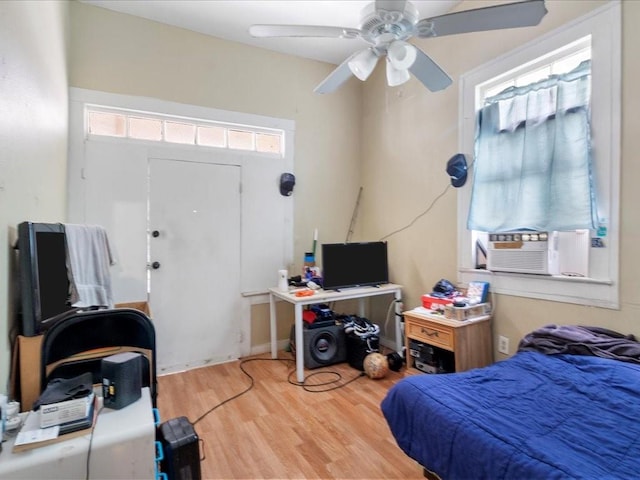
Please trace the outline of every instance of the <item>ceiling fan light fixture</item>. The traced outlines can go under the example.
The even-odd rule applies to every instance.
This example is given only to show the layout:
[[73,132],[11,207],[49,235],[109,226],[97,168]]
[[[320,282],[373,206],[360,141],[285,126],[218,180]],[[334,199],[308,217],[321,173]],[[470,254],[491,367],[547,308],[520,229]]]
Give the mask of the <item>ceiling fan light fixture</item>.
[[355,76],[362,81],[365,81],[371,74],[375,68],[378,60],[378,57],[371,47],[355,54],[348,63],[349,68],[353,74]]
[[387,50],[387,57],[395,69],[402,70],[407,70],[415,63],[417,56],[416,48],[412,45],[403,41],[394,41],[389,46]]
[[403,84],[407,82],[410,78],[410,74],[408,69],[399,69],[394,67],[393,63],[389,57],[387,57],[386,68],[387,84],[391,87],[398,86]]

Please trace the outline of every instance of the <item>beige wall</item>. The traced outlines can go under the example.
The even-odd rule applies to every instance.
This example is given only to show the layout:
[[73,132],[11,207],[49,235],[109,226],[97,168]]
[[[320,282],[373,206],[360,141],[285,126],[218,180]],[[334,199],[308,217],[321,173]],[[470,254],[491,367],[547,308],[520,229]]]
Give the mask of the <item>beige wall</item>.
[[[74,2],[71,7],[70,86],[122,94],[143,96],[219,109],[290,119],[295,120],[295,172],[296,176],[294,226],[295,265],[287,266],[292,273],[301,271],[303,252],[311,248],[314,228],[319,229],[319,242],[344,241],[360,184],[359,160],[360,156],[361,86],[357,80],[352,80],[339,91],[330,95],[315,95],[312,90],[335,66],[222,40],[96,7]],[[253,308],[252,323],[252,345],[268,344],[268,308]],[[289,319],[283,317],[279,331],[287,333],[280,338],[288,338]]]
[[5,1],[0,2],[0,229],[0,322],[0,392],[4,392],[9,375],[10,355],[9,333],[13,333],[13,320],[16,315],[18,294],[15,252],[12,248],[16,239],[16,225],[25,220],[52,222],[64,221],[66,192],[66,173],[68,114],[66,52],[68,32],[68,4],[60,2],[36,1]]
[[[487,32],[420,40],[415,43],[430,54],[454,79],[454,84],[443,92],[431,93],[415,80],[401,87],[391,88],[384,86],[384,72],[379,68],[364,88],[363,111],[363,153],[362,158],[363,184],[367,195],[363,204],[362,217],[365,237],[379,238],[407,224],[426,209],[450,182],[445,172],[446,162],[458,149],[459,76],[605,3],[600,1],[546,0],[548,13],[539,27],[496,32]],[[514,352],[518,341],[524,334],[548,322],[599,325],[640,336],[640,220],[636,209],[640,199],[640,165],[637,159],[640,124],[636,111],[640,61],[636,45],[638,39],[637,26],[640,21],[640,2],[624,0],[622,38],[622,158],[620,311],[506,296],[495,296],[496,312],[493,326],[494,336],[505,335],[510,338],[510,352]],[[404,285],[405,307],[418,306],[421,294],[429,292],[440,278],[457,279],[456,191],[451,187],[435,206],[411,227],[388,239],[392,281]],[[494,2],[467,1],[459,8],[466,9],[487,5]]]

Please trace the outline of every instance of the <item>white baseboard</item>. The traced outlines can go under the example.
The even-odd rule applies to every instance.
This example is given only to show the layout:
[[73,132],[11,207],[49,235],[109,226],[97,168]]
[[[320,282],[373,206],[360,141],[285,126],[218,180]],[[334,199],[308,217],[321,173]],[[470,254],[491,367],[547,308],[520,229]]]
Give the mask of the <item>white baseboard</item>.
[[[258,345],[252,346],[250,350],[250,355],[256,355],[271,352],[271,343],[265,343]],[[277,340],[277,350],[283,350],[290,344],[288,339]]]

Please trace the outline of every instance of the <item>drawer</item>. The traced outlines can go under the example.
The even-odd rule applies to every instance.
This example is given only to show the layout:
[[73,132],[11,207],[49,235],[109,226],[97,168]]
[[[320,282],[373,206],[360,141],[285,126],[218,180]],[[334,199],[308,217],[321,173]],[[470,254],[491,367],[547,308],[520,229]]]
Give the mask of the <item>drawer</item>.
[[444,348],[453,351],[454,349],[454,336],[453,329],[442,325],[425,321],[415,322],[409,320],[406,324],[407,331],[406,336],[426,343]]

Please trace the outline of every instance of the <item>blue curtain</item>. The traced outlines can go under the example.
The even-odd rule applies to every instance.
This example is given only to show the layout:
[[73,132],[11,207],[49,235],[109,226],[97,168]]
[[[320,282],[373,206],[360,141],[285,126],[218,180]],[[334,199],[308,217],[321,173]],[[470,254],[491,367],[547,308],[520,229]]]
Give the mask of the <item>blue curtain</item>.
[[512,87],[493,97],[487,99],[477,118],[475,149],[474,181],[467,225],[468,229],[489,232],[527,229],[543,231],[585,229],[593,229],[596,222],[596,207],[593,183],[590,142],[590,61],[585,61],[570,73],[551,77],[524,87]]

